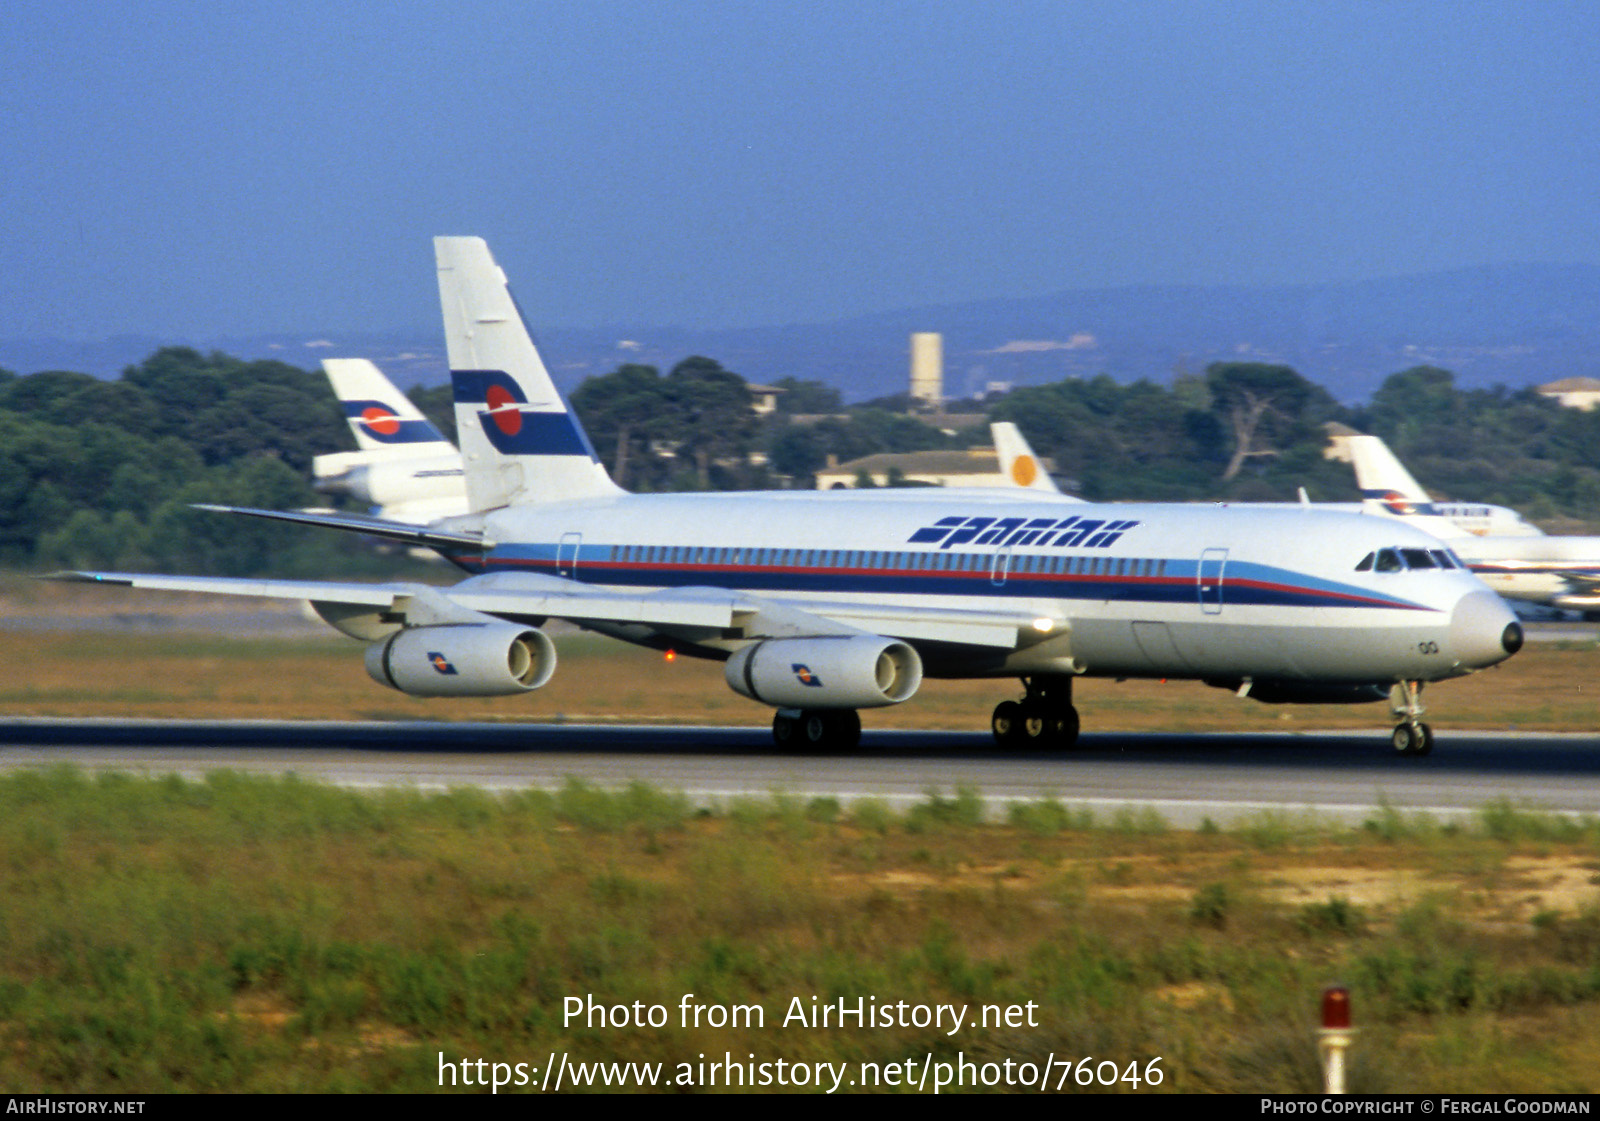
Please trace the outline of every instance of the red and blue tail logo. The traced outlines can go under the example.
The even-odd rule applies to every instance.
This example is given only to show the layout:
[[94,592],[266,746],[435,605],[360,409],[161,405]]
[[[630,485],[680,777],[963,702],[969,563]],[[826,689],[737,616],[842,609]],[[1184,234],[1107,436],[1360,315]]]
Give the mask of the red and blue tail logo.
[[524,456],[579,456],[598,461],[594,451],[582,429],[560,400],[551,402],[560,409],[552,412],[548,406],[533,406],[516,380],[506,372],[497,370],[452,370],[452,386],[457,405],[480,406],[475,412],[483,431],[493,447],[502,454]]
[[402,419],[393,408],[377,400],[342,401],[346,417],[374,440],[388,444],[400,444],[442,442],[444,438],[437,428],[425,419]]

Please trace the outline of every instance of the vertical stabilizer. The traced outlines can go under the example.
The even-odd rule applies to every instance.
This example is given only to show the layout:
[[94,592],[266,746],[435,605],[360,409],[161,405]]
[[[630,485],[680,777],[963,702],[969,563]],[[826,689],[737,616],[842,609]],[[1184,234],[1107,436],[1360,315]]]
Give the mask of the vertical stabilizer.
[[1383,499],[1387,498],[1400,499],[1415,503],[1430,503],[1431,499],[1380,438],[1368,435],[1352,435],[1343,438],[1349,451],[1358,486],[1364,498]]
[[604,471],[585,433],[555,387],[535,347],[502,273],[482,238],[440,237],[435,238],[436,262],[458,430],[471,507],[475,512],[514,504],[543,503],[621,493]]
[[1353,435],[1344,438],[1353,465],[1365,512],[1403,519],[1438,538],[1445,539],[1463,536],[1467,532],[1439,512],[1428,495],[1380,438],[1368,435]]
[[1059,493],[1059,489],[1050,477],[1017,426],[1010,422],[991,423],[991,430],[1002,473],[1012,485],[1024,488]]
[[340,403],[359,448],[364,452],[403,447],[409,452],[422,455],[454,453],[455,449],[443,435],[391,381],[369,359],[324,359],[321,365]]

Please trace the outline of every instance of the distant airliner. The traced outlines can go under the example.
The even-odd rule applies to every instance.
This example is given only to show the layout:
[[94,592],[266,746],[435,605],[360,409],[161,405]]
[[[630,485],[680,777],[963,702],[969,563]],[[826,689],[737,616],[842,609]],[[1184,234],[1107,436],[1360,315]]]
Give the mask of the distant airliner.
[[344,411],[360,451],[323,454],[313,459],[314,486],[325,493],[345,493],[369,505],[374,516],[420,524],[469,512],[461,458],[454,445],[368,359],[327,359],[321,364]]
[[1434,502],[1380,439],[1369,435],[1345,436],[1367,511],[1408,522],[1442,540],[1487,584],[1506,598],[1580,612],[1591,617],[1600,612],[1600,536],[1545,535],[1511,509],[1480,503]]
[[1503,661],[1522,645],[1522,629],[1504,603],[1426,534],[1389,520],[1311,509],[1076,503],[1039,491],[858,490],[628,495],[613,484],[547,374],[500,271],[480,238],[437,238],[434,245],[471,514],[421,526],[365,517],[211,508],[368,533],[435,548],[471,575],[452,587],[72,572],[62,577],[138,587],[309,600],[328,623],[367,643],[366,669],[378,683],[421,696],[511,695],[540,688],[555,670],[555,647],[540,625],[554,617],[636,644],[724,661],[728,686],[776,709],[772,732],[779,745],[848,748],[860,737],[859,709],[908,702],[928,678],[1019,678],[1023,696],[997,705],[990,726],[1000,747],[1071,747],[1079,736],[1072,686],[1079,676],[1192,678],[1267,702],[1354,702],[1389,698],[1397,719],[1392,743],[1404,754],[1426,754],[1434,735],[1420,719],[1422,684],[1475,672]]

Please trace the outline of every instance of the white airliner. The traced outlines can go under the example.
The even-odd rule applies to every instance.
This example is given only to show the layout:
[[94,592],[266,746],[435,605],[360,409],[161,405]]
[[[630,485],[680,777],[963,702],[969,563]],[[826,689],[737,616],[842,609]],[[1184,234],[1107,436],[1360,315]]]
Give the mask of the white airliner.
[[1345,436],[1367,511],[1408,522],[1444,541],[1450,549],[1490,586],[1505,598],[1591,614],[1600,612],[1600,536],[1547,536],[1511,509],[1486,504],[1434,502],[1377,436]]
[[374,363],[365,359],[327,359],[321,364],[340,402],[360,451],[323,454],[313,459],[314,486],[324,493],[345,493],[369,505],[374,515],[398,521],[421,524],[469,512],[461,458],[458,451],[382,373]]
[[1522,629],[1503,602],[1425,533],[1384,519],[1313,510],[1071,502],[1024,491],[869,490],[628,495],[612,483],[551,381],[487,246],[477,238],[440,238],[434,243],[471,514],[422,527],[374,519],[275,511],[232,511],[370,533],[435,548],[472,575],[450,588],[108,573],[62,573],[65,578],[137,587],[309,600],[325,621],[367,644],[366,669],[382,685],[425,696],[511,695],[540,688],[555,670],[555,648],[540,626],[555,617],[640,645],[724,660],[728,686],[773,708],[776,742],[822,748],[854,745],[861,729],[856,710],[911,701],[926,678],[1020,678],[1023,696],[995,708],[990,727],[1002,747],[1071,747],[1079,732],[1071,685],[1078,676],[1193,678],[1271,703],[1389,700],[1398,720],[1392,742],[1405,754],[1427,753],[1434,737],[1420,718],[1422,683],[1469,674],[1504,660],[1522,645]]
[[1396,517],[1428,516],[1447,519],[1459,532],[1446,531],[1447,536],[1539,537],[1543,532],[1510,508],[1480,503],[1440,503],[1433,500],[1379,437],[1358,434],[1336,438],[1348,451],[1367,512]]

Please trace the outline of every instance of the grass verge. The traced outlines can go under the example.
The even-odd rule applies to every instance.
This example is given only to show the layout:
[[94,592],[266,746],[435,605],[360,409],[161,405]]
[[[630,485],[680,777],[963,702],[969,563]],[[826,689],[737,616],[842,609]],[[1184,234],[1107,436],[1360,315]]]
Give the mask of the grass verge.
[[[549,1055],[669,1065],[727,1054],[764,1060],[900,1063],[909,1057],[1019,1063],[1090,1056],[1162,1069],[1161,1091],[1290,1092],[1319,1088],[1313,1026],[1320,987],[1336,978],[1350,984],[1360,1036],[1350,1062],[1353,1092],[1594,1092],[1600,1077],[1600,898],[1595,887],[1600,826],[1493,805],[1465,826],[1383,811],[1354,831],[1272,816],[1225,830],[1176,831],[1151,814],[1101,818],[1048,801],[1017,807],[1008,825],[986,824],[979,792],[934,793],[903,816],[878,803],[747,797],[714,814],[642,783],[612,792],[581,784],[496,798],[478,790],[356,792],[304,781],[212,773],[201,782],[55,769],[0,777],[0,1081],[15,1091],[427,1091],[439,1088],[439,1056],[542,1065]],[[1036,1026],[821,1028],[782,1023],[794,1006],[843,1000],[1033,1008]],[[616,1028],[562,1019],[567,997],[669,1011],[665,1026]],[[682,1026],[684,994],[706,1008],[760,1008],[761,1026]]]

